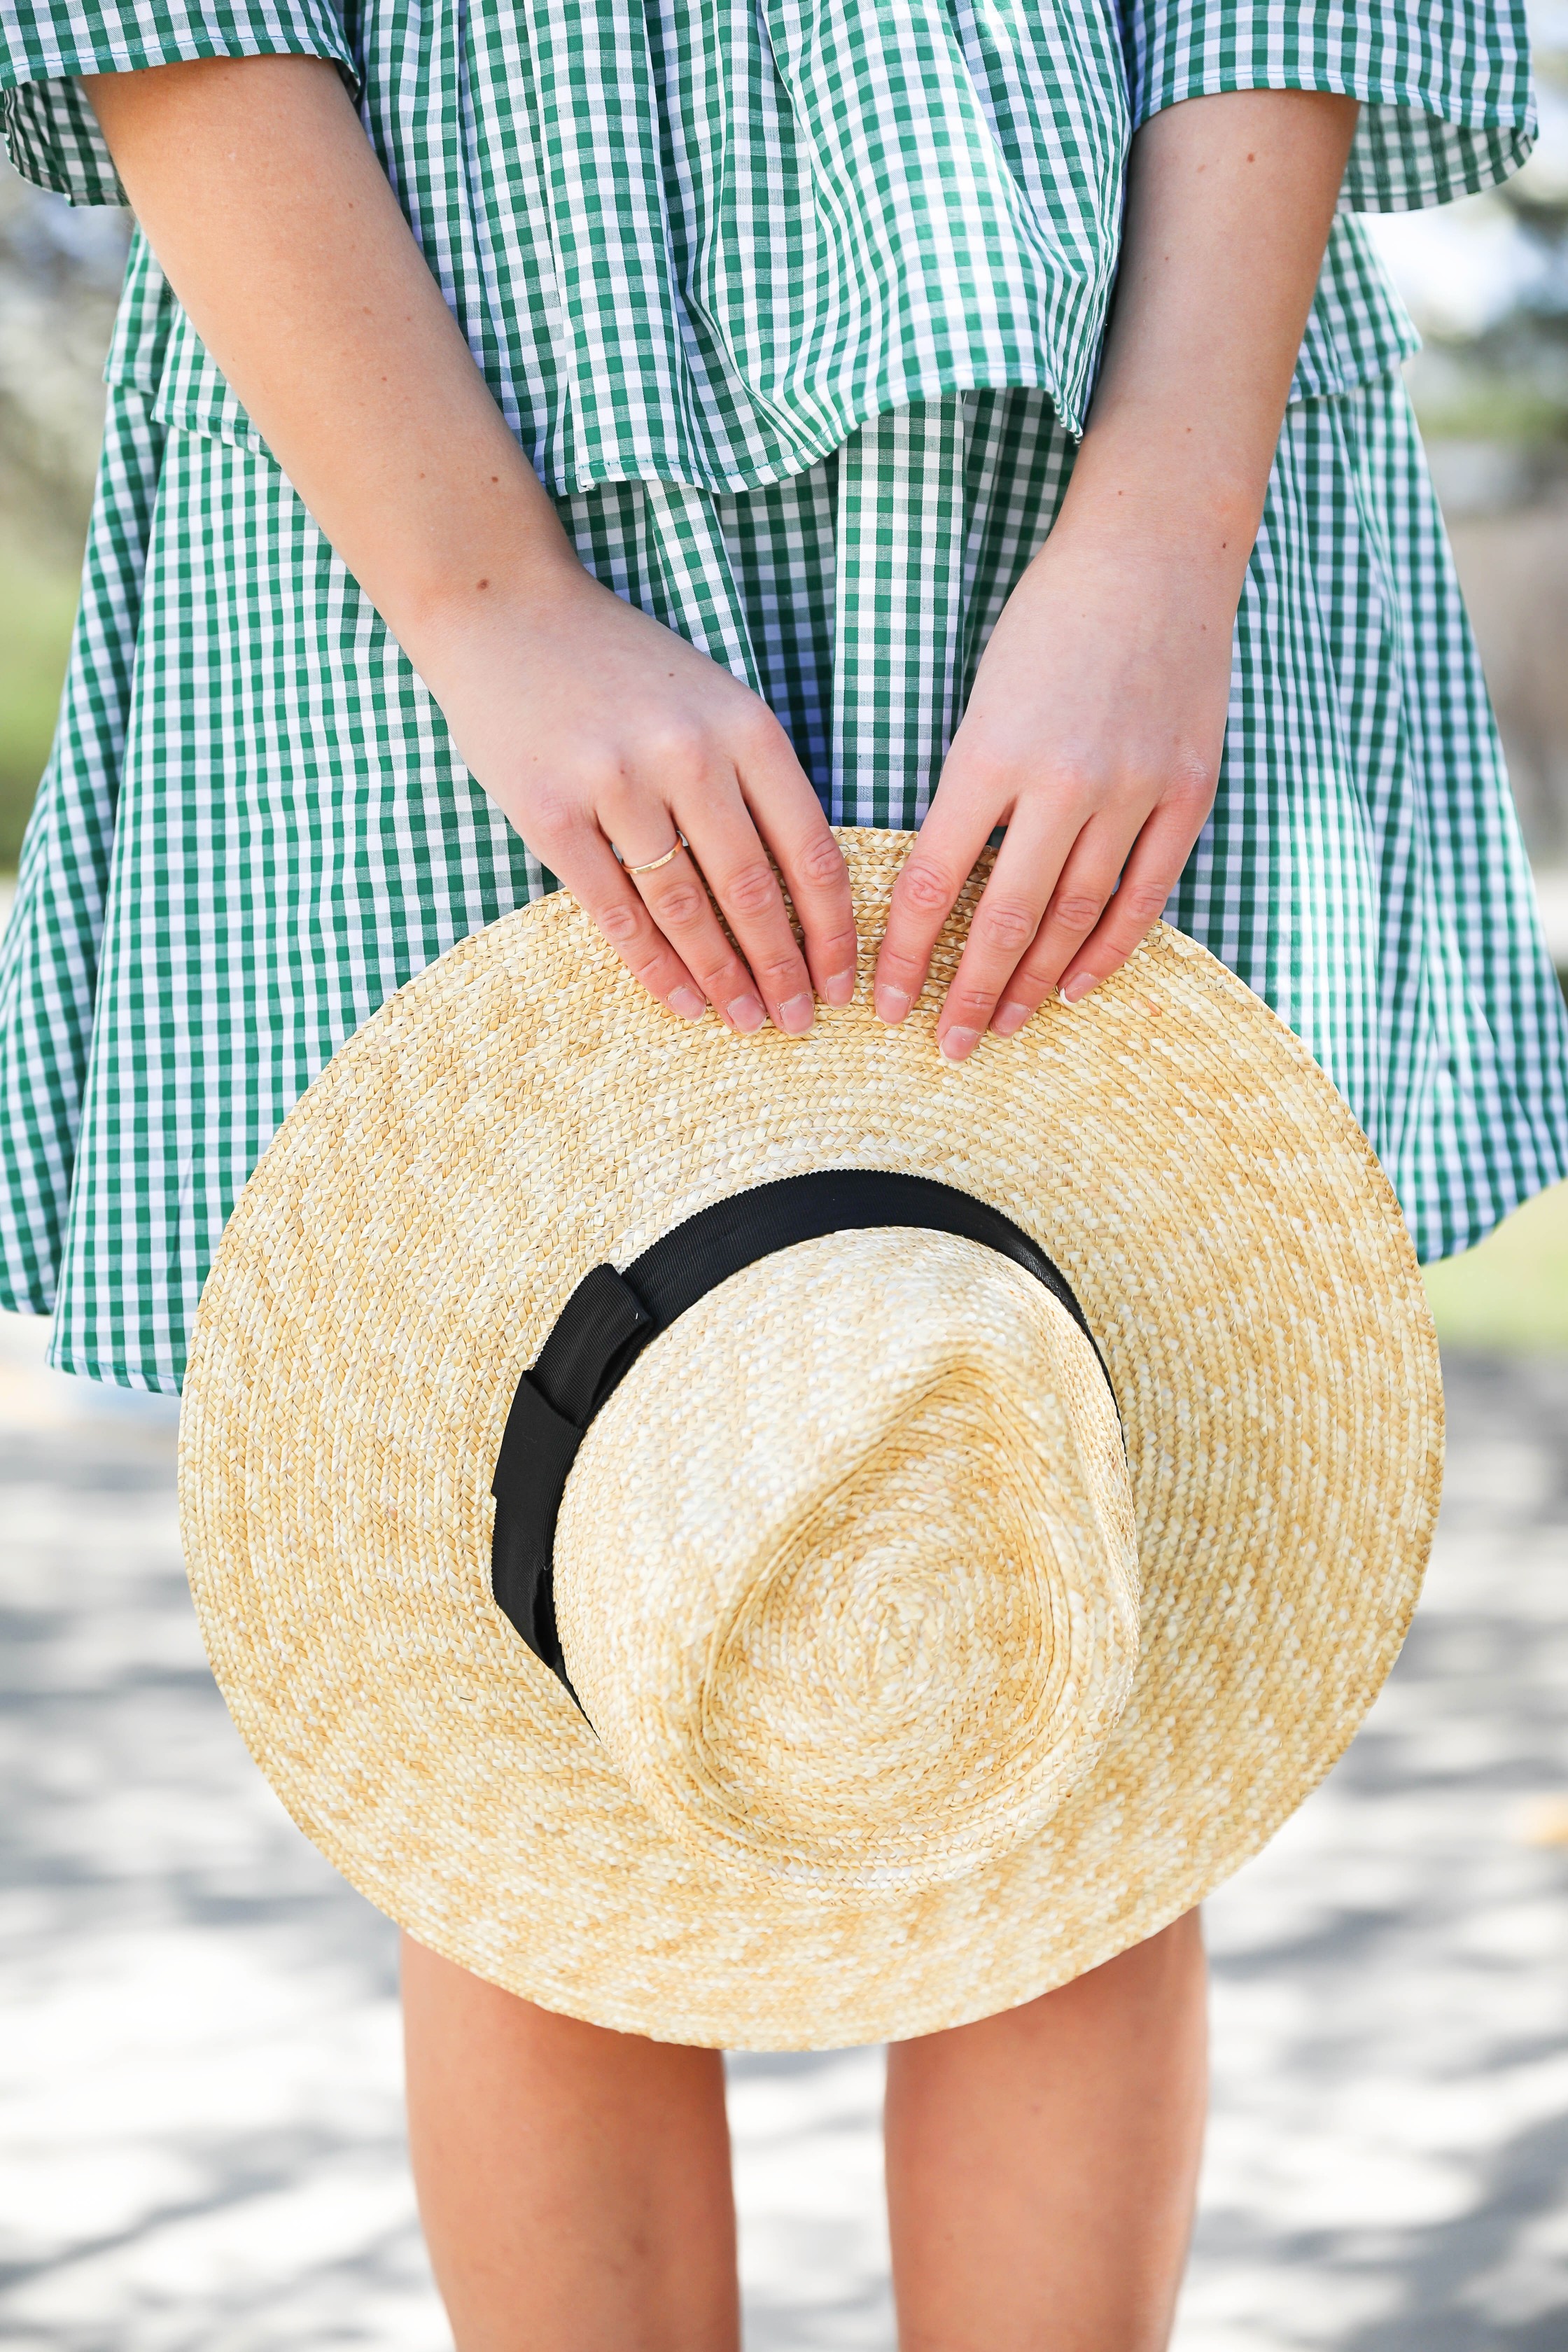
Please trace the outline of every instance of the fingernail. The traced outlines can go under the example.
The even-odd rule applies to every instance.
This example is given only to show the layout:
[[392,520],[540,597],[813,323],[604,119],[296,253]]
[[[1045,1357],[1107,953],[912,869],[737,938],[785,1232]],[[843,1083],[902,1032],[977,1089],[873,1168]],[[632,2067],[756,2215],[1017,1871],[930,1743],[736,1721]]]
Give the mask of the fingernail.
[[794,1035],[803,1034],[812,1026],[814,1018],[814,1002],[810,992],[797,994],[781,1004],[779,1010],[779,1024],[784,1034]]
[[879,983],[874,990],[874,1003],[877,1014],[884,1022],[896,1024],[905,1019],[910,1008],[910,999],[909,994],[887,983]]
[[1059,993],[1062,1001],[1070,1005],[1081,1003],[1099,984],[1098,977],[1091,972],[1081,971],[1070,975],[1060,986]]
[[948,1061],[957,1063],[967,1057],[977,1043],[980,1033],[973,1029],[954,1027],[945,1032],[939,1041],[940,1052]]
[[701,1018],[707,1010],[706,1000],[690,987],[682,986],[672,992],[668,1002],[670,1007],[682,1018],[694,1021]]
[[824,982],[822,992],[823,999],[830,1007],[842,1008],[849,1003],[854,994],[857,974],[853,969],[834,974]]
[[1029,1016],[1027,1007],[1016,1003],[1005,1003],[998,1010],[991,1024],[993,1034],[1002,1039],[1011,1037],[1022,1027]]
[[727,1010],[728,1017],[733,1027],[744,1034],[753,1034],[763,1026],[765,1018],[764,1007],[753,994],[742,994],[729,1003]]

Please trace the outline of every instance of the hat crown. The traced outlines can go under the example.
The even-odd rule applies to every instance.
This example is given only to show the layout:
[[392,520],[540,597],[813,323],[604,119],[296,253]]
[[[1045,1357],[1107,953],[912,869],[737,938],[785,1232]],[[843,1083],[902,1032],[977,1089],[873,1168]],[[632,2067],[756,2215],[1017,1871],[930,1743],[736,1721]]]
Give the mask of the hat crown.
[[759,1869],[830,1892],[951,1879],[1039,1829],[1093,1761],[1121,1713],[1137,1659],[1139,1591],[1131,1508],[1116,1410],[1090,1344],[1041,1283],[978,1243],[902,1228],[827,1235],[766,1258],[722,1284],[647,1349],[591,1427],[563,1497],[555,1547],[556,1606],[569,1673],[587,1714],[626,1780],[671,1832],[717,1863]]

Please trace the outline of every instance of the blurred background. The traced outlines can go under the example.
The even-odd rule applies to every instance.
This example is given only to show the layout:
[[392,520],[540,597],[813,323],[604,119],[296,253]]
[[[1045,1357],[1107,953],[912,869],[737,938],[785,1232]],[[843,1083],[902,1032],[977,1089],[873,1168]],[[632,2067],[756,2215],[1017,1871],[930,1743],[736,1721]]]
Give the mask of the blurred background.
[[[449,2345],[420,2249],[402,2153],[394,1936],[294,1832],[241,1750],[203,1662],[183,1581],[174,1510],[174,1406],[48,1372],[43,1325],[0,1315],[0,2339],[14,2352],[445,2352]],[[1429,1274],[1449,1390],[1450,1454],[1443,1520],[1426,1598],[1394,1675],[1345,1760],[1275,1843],[1206,1906],[1215,1966],[1215,2116],[1177,2352],[1563,2352],[1568,2344],[1568,1185],[1528,1205],[1479,1249]],[[1445,210],[1373,224],[1426,342],[1409,373],[1501,723],[1555,961],[1568,971],[1568,0],[1534,0],[1542,135],[1531,163],[1508,188]],[[71,624],[126,224],[37,194],[0,165],[0,916],[50,733]],[[878,2170],[879,2052],[731,2062],[749,2352],[891,2352]]]

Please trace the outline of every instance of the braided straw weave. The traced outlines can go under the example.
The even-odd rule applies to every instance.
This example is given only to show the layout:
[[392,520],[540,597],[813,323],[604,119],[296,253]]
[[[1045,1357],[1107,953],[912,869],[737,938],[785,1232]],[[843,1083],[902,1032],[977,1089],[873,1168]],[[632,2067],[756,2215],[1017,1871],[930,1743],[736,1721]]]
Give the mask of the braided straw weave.
[[1131,1503],[1116,1409],[1089,1343],[1039,1281],[981,1244],[942,1234],[894,1230],[828,1235],[752,1265],[691,1309],[647,1350],[592,1426],[567,1489],[555,1549],[558,1617],[573,1685],[622,1773],[663,1827],[719,1865],[759,1865],[822,1890],[910,1886],[956,1877],[1042,1826],[1098,1754],[1124,1705],[1137,1660],[1139,1593]]
[[[1415,1601],[1441,1476],[1436,1352],[1412,1253],[1391,1192],[1345,1106],[1284,1025],[1194,942],[1163,929],[1082,1007],[1048,1006],[1016,1037],[946,1066],[931,1034],[974,898],[970,885],[909,1022],[886,1031],[861,993],[803,1040],[678,1023],[644,997],[569,898],[548,898],[465,940],[385,1005],[338,1055],[287,1120],[236,1207],[201,1304],[182,1427],[182,1514],[192,1582],[213,1667],[250,1748],[300,1826],[363,1893],[435,1949],[531,2000],[620,2029],[715,2046],[822,2047],[938,2030],[1024,2001],[1153,1933],[1254,1853],[1341,1753],[1388,1671]],[[717,1288],[646,1349],[589,1431],[567,1488],[555,1547],[561,1633],[592,1727],[489,1599],[489,1482],[514,1388],[577,1282],[595,1264],[625,1265],[684,1218],[750,1186],[825,1167],[907,1171],[984,1199],[1034,1236],[1070,1279],[1110,1370],[1121,1428],[1091,1350],[1035,1278],[973,1242],[903,1229],[827,1236],[760,1261]],[[845,833],[868,961],[909,835]]]

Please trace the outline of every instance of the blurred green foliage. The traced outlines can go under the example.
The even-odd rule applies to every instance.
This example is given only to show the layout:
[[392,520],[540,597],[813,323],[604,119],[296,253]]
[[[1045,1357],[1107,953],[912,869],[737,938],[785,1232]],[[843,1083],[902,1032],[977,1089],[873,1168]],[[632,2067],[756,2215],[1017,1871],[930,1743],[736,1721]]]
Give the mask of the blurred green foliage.
[[69,205],[25,184],[0,160],[0,873],[14,866],[24,824],[48,751],[78,592],[79,565],[100,436],[104,396],[101,372],[124,264],[129,221],[122,212]]
[[1568,464],[1568,6],[1533,0],[1530,9],[1533,68],[1541,113],[1541,138],[1530,162],[1517,177],[1459,208],[1474,222],[1506,215],[1532,262],[1526,281],[1480,331],[1447,332],[1426,322],[1427,350],[1412,372],[1411,384],[1427,440],[1449,437],[1521,445],[1533,454],[1542,480],[1561,479]]
[[1427,1289],[1440,1339],[1446,1343],[1499,1351],[1568,1351],[1568,1184],[1560,1184],[1526,1203],[1473,1251],[1426,1268]]
[[17,534],[0,527],[0,872],[15,868],[23,831],[51,741],[78,596],[78,572],[58,560],[37,555]]

